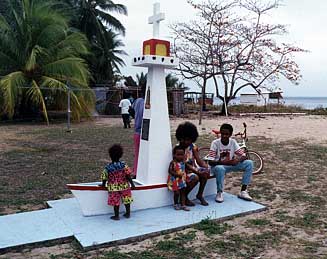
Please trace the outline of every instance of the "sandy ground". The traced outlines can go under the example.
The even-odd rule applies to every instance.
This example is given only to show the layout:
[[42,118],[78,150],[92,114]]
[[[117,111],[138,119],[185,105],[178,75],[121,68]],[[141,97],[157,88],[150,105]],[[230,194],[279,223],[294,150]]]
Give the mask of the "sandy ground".
[[[321,144],[327,144],[327,116],[246,116],[242,117],[227,117],[204,118],[200,126],[198,118],[171,118],[171,128],[173,133],[178,124],[185,121],[189,121],[197,125],[199,134],[210,134],[212,129],[219,129],[219,126],[224,123],[229,123],[233,125],[234,129],[234,133],[236,133],[243,130],[242,122],[246,122],[247,126],[248,137],[259,136],[263,136],[270,139],[274,142],[277,142],[295,139],[303,139]],[[96,120],[96,124],[121,125],[121,118],[101,118]]]

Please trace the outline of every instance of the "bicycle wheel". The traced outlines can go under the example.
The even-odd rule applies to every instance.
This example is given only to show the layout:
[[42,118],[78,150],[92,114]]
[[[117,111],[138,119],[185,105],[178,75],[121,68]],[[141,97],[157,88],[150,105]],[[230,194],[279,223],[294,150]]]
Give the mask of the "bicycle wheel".
[[253,161],[253,175],[260,174],[258,173],[262,172],[264,164],[262,156],[258,153],[256,151],[248,150],[247,153],[247,159],[249,159]]

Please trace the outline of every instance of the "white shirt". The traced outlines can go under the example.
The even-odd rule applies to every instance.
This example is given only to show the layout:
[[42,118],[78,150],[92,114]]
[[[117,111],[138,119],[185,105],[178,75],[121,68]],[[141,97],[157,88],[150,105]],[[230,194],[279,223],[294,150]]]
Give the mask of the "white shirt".
[[129,111],[129,108],[131,105],[130,101],[127,99],[122,99],[119,104],[119,106],[121,109],[121,114],[129,114],[128,109]]
[[220,138],[215,140],[211,143],[210,152],[209,150],[208,160],[212,160],[219,161],[217,160],[223,161],[233,160],[235,154],[241,156],[245,153],[244,152],[235,140],[230,138],[228,143],[227,145],[223,145]]

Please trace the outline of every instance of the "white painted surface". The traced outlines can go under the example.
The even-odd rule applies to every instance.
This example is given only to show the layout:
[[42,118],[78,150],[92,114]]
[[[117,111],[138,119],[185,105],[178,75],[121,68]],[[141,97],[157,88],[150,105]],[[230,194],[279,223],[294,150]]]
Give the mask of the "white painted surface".
[[[150,121],[148,140],[142,139],[142,133],[141,135],[137,180],[146,185],[151,184],[161,184],[167,182],[167,172],[169,164],[172,159],[172,148],[170,132],[170,125],[168,111],[167,97],[165,81],[165,75],[164,68],[155,66],[150,66],[148,71],[147,82],[147,88],[146,93],[149,93],[148,89],[150,89],[150,109],[144,108],[143,119],[149,119]],[[147,100],[147,95],[144,100]]]
[[202,206],[197,203],[195,207],[191,207],[189,212],[174,210],[172,206],[167,206],[158,208],[135,211],[131,210],[131,218],[127,219],[122,216],[125,211],[123,207],[120,210],[120,220],[116,221],[110,220],[109,216],[105,215],[93,217],[83,217],[79,209],[75,199],[70,199],[48,202],[57,212],[59,216],[74,235],[81,245],[85,248],[112,242],[163,231],[181,227],[197,223],[205,219],[217,219],[225,217],[232,216],[242,213],[252,212],[266,208],[264,206],[253,202],[248,202],[237,198],[236,196],[226,193],[224,197],[225,199],[224,203],[216,203],[214,200],[214,195],[207,197],[207,201],[209,202],[209,206]]
[[159,36],[159,29],[160,21],[164,20],[165,19],[165,15],[164,13],[160,13],[160,3],[154,3],[153,10],[153,15],[147,19],[149,24],[153,24],[153,36],[154,38],[158,38]]
[[175,57],[160,56],[154,55],[140,55],[142,56],[135,57],[133,58],[132,63],[133,66],[145,67],[158,66],[169,69],[171,69],[179,65],[179,59]]
[[[84,216],[91,216],[107,214],[113,214],[113,207],[107,205],[108,196],[108,192],[105,190],[98,190],[94,191],[88,190],[70,190],[76,198],[80,206],[81,211]],[[155,208],[169,205],[173,203],[173,195],[171,191],[170,192],[166,186],[162,188],[151,189],[145,190],[133,190],[132,194],[134,201],[131,206],[131,209],[134,211],[141,210],[149,208]],[[204,196],[208,196],[216,193],[216,187],[215,178],[209,179],[204,192]],[[199,184],[192,190],[192,191],[189,195],[189,199],[195,199]],[[98,186],[99,182],[90,183],[72,184],[78,186]]]
[[225,193],[225,202],[220,205],[214,201],[214,195],[207,197],[210,206],[201,206],[199,203],[188,212],[174,210],[172,206],[167,206],[158,208],[135,211],[132,210],[130,219],[125,219],[122,215],[124,208],[120,208],[121,216],[121,221],[116,221],[110,220],[108,215],[92,217],[84,217],[75,198],[51,201],[47,201],[51,209],[47,209],[4,216],[0,216],[0,250],[21,245],[28,244],[73,236],[77,239],[84,248],[126,239],[185,226],[197,223],[204,219],[216,219],[248,212],[253,212],[264,209],[264,206],[253,202],[244,201],[231,194]]
[[31,212],[19,213],[10,215],[0,216],[0,249],[5,248],[13,247],[21,245],[45,241],[46,240],[54,240],[60,238],[68,237],[73,235],[72,231],[70,230],[58,216],[55,210],[51,209],[45,209],[43,210],[35,211]]

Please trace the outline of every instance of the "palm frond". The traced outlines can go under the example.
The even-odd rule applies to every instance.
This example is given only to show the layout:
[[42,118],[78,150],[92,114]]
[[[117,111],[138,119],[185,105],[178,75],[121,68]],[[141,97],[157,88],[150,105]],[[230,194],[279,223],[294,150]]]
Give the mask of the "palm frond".
[[44,116],[47,123],[48,125],[49,123],[47,111],[47,110],[42,92],[35,80],[32,80],[31,85],[32,86],[28,89],[26,94],[29,98],[34,104],[41,105],[42,109],[43,116]]
[[0,81],[0,88],[3,94],[4,100],[4,112],[11,118],[13,117],[16,101],[18,95],[21,90],[20,88],[21,86],[25,86],[26,82],[26,79],[24,75],[21,71],[17,71],[9,74],[3,77]]

